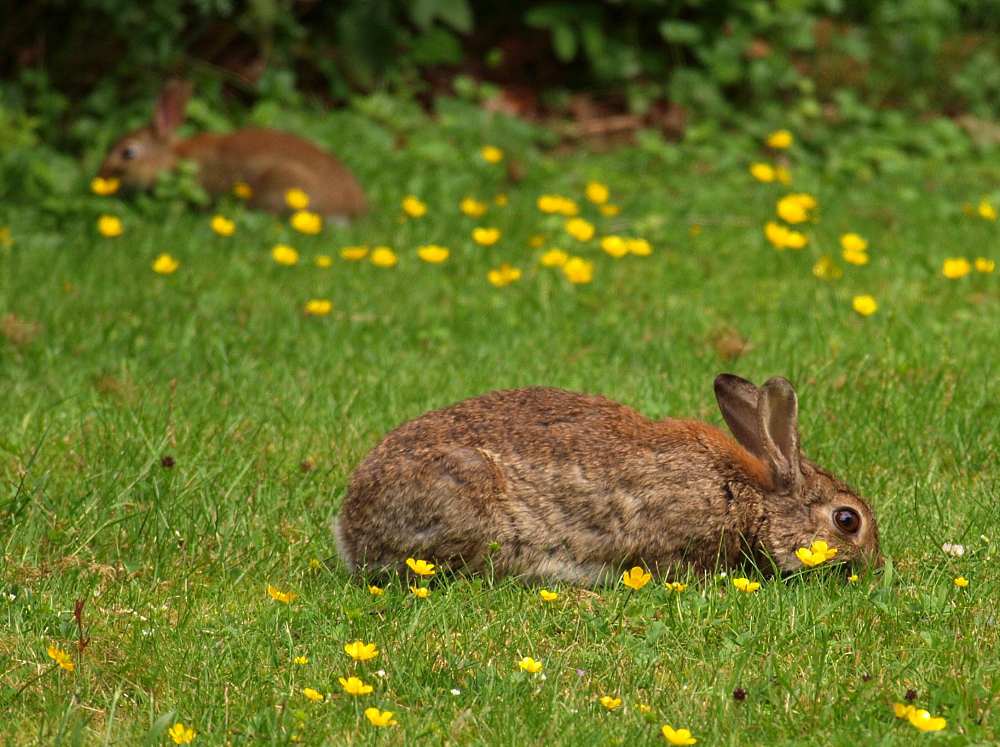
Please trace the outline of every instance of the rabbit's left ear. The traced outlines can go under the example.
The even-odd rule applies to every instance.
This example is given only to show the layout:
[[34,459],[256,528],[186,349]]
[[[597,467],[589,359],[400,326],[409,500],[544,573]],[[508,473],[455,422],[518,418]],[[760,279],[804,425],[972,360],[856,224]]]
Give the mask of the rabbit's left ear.
[[775,475],[782,484],[791,489],[801,482],[801,458],[797,419],[798,406],[796,392],[790,383],[782,377],[772,377],[759,389],[757,407],[758,429],[761,443],[774,470]]
[[724,373],[718,375],[714,381],[714,389],[718,405],[725,421],[736,440],[752,454],[765,463],[770,462],[770,457],[759,436],[758,402],[760,390],[751,382],[735,375]]
[[161,139],[169,139],[184,120],[187,103],[193,92],[193,87],[189,82],[177,79],[173,79],[166,83],[158,96],[154,110],[153,127],[155,134]]

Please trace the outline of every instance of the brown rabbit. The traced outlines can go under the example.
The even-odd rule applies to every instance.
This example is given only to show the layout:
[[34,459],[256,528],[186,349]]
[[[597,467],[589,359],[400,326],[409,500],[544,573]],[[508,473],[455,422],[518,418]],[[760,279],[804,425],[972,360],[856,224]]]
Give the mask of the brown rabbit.
[[158,96],[152,124],[124,136],[111,147],[100,168],[100,177],[117,177],[126,189],[149,189],[154,183],[158,172],[173,169],[178,158],[196,162],[199,183],[214,197],[230,192],[239,181],[247,184],[253,191],[247,202],[254,207],[280,214],[286,211],[285,193],[292,188],[302,189],[310,198],[309,210],[334,219],[350,219],[366,213],[366,201],[362,188],[348,168],[333,156],[307,140],[292,134],[263,129],[247,128],[224,134],[205,133],[186,139],[175,139],[175,131],[182,122],[192,87],[188,82],[174,80],[167,83]]
[[711,425],[689,420],[651,421],[630,408],[603,397],[549,388],[528,388],[494,392],[433,411],[394,429],[366,456],[350,477],[346,499],[335,529],[340,554],[352,572],[404,571],[407,557],[427,560],[450,570],[594,584],[614,579],[623,567],[643,565],[656,575],[670,578],[686,565],[700,572],[754,563],[766,573],[774,566],[780,573],[804,568],[794,552],[820,539],[838,550],[836,560],[880,562],[876,518],[867,503],[847,484],[803,458],[799,447],[796,392],[787,380],[775,376],[760,388],[737,376],[722,373],[715,380],[716,399],[735,440]]

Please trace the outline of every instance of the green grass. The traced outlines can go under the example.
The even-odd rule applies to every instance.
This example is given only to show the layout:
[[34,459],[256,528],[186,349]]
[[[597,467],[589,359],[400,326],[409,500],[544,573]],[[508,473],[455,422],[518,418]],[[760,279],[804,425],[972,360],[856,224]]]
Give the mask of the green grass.
[[[11,237],[0,249],[0,573],[0,744],[168,744],[166,726],[180,720],[198,731],[194,744],[566,744],[659,744],[662,724],[689,728],[701,744],[991,744],[1000,739],[996,552],[1000,272],[945,279],[941,262],[951,256],[999,258],[997,224],[962,213],[994,188],[1000,169],[987,163],[907,162],[864,184],[819,169],[804,152],[792,152],[793,189],[816,195],[820,207],[805,250],[775,252],[762,235],[785,188],[752,182],[746,165],[762,156],[753,143],[637,147],[606,153],[553,154],[538,146],[546,135],[448,104],[439,124],[304,120],[302,128],[338,147],[369,189],[374,214],[358,224],[310,238],[229,202],[220,208],[239,225],[233,238],[212,235],[207,214],[164,203],[75,196],[5,205],[0,221]],[[822,568],[747,596],[719,578],[691,578],[687,591],[559,588],[553,603],[511,581],[442,581],[424,601],[397,587],[373,597],[335,562],[331,526],[352,467],[394,424],[488,389],[540,384],[604,393],[652,416],[685,415],[720,423],[710,382],[722,370],[758,381],[780,373],[798,387],[804,452],[858,487],[878,513],[887,567],[856,585]],[[593,241],[580,245],[534,205],[546,192],[573,196],[601,234],[644,236],[655,248],[650,257],[610,258]],[[594,282],[575,286],[537,260],[552,245],[594,260]],[[890,710],[912,688],[916,705],[949,720],[943,733],[922,735]],[[391,270],[339,259],[341,246],[391,245],[401,258]],[[838,236],[850,230],[869,238],[871,264],[857,268],[839,260]],[[588,179],[607,182],[621,214],[603,218],[582,196]],[[476,221],[457,211],[466,194],[489,200],[502,191],[510,201]],[[484,143],[501,144],[523,181],[476,158]],[[504,260],[524,270],[520,281],[495,289],[485,277]],[[433,241],[452,249],[447,262],[430,266],[416,259],[416,246]],[[101,211],[123,217],[125,235],[105,240],[94,229]],[[342,648],[357,639],[378,644],[378,658],[355,665]],[[410,193],[428,202],[426,217],[399,222],[399,202]],[[292,268],[273,263],[269,249],[280,240],[296,246],[302,257]],[[344,696],[336,678],[353,673],[375,687],[370,696]],[[369,705],[393,711],[400,725],[378,730],[362,716]],[[836,257],[844,276],[822,281],[811,270],[821,254]],[[469,239],[476,224],[501,228],[500,243],[483,249]],[[72,654],[77,671],[61,671],[46,655],[50,643]],[[157,276],[149,267],[162,251],[181,261],[173,276]],[[873,294],[880,310],[865,318],[850,309],[857,294]],[[302,306],[313,297],[334,302],[328,317],[306,317]],[[72,608],[79,599],[88,646],[81,652]],[[522,656],[544,660],[543,677],[519,671]],[[299,593],[289,605],[273,601],[267,585]],[[942,553],[944,541],[967,546],[961,559]],[[611,713],[597,701],[604,694],[624,699]],[[314,266],[318,254],[334,255],[332,268]],[[324,703],[308,701],[305,686],[325,694]],[[734,360],[733,341],[750,346]]]

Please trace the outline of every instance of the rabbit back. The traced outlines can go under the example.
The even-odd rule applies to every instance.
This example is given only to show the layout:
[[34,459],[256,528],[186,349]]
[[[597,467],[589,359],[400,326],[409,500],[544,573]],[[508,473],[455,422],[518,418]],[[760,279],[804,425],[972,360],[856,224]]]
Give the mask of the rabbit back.
[[246,128],[226,134],[203,134],[175,143],[174,150],[177,156],[195,161],[199,168],[199,180],[210,194],[217,196],[230,192],[237,182],[246,183],[253,190],[248,202],[253,206],[276,214],[288,210],[285,200],[286,191],[295,188],[303,190],[310,198],[309,210],[331,218],[357,218],[368,210],[364,192],[351,171],[337,158],[304,138],[288,133],[256,128]]

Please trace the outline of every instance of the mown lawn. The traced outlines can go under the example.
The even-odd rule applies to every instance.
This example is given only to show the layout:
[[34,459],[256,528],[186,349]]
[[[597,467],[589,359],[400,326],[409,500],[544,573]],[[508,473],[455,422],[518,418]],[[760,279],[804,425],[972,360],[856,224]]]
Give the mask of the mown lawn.
[[[907,158],[866,178],[821,167],[799,143],[779,154],[751,138],[667,146],[653,142],[605,153],[555,148],[546,134],[450,103],[437,124],[350,117],[286,121],[339,149],[370,191],[371,218],[310,236],[230,200],[209,213],[175,203],[90,196],[82,176],[76,192],[46,201],[13,201],[0,211],[0,673],[0,744],[173,744],[166,729],[179,721],[196,732],[193,744],[368,744],[597,745],[666,744],[661,727],[688,728],[700,744],[993,744],[1000,739],[996,561],[1000,274],[984,261],[959,278],[945,277],[947,258],[999,260],[998,225],[986,208],[1000,205],[1000,166]],[[743,594],[726,578],[690,577],[686,590],[554,587],[555,601],[509,580],[440,580],[424,600],[399,587],[374,595],[338,565],[330,531],[352,467],[394,424],[488,389],[543,384],[606,394],[655,417],[683,414],[720,423],[710,383],[723,370],[757,381],[780,373],[797,386],[804,451],[867,495],[879,518],[885,568],[854,583],[825,567]],[[812,195],[803,248],[776,251],[764,235],[779,198],[791,192]],[[583,242],[565,231],[566,217],[539,210],[541,195],[571,197],[596,233]],[[540,260],[554,246],[593,264],[591,281],[576,283]],[[921,733],[891,708],[906,701],[948,721],[941,732]],[[390,246],[398,261],[391,268],[339,256],[354,246]],[[608,235],[646,239],[652,253],[612,257],[599,242]],[[747,168],[755,161],[787,163],[792,185],[758,182]],[[844,261],[839,238],[850,231],[867,239],[867,265]],[[617,215],[606,215],[584,193],[591,180],[607,186]],[[378,656],[355,663],[343,648],[356,640],[377,644]],[[95,227],[103,212],[121,218],[123,234],[107,239]],[[374,687],[367,695],[349,696],[337,680],[351,675]],[[391,711],[398,724],[376,727],[363,714],[369,706]],[[444,262],[424,262],[416,250],[431,243],[450,249]],[[507,262],[521,277],[499,288],[488,277]],[[231,237],[212,233],[214,211],[236,220]],[[499,228],[497,243],[483,247],[471,238],[475,227]],[[271,254],[276,243],[296,248],[295,264],[281,264]],[[427,206],[421,218],[407,215],[400,205],[411,194]],[[871,295],[878,310],[865,316],[851,308],[855,297]],[[480,218],[459,210],[466,196],[488,205]],[[75,670],[63,669],[46,653],[51,645],[70,656]],[[178,262],[170,275],[151,268],[163,252]],[[502,148],[499,164],[481,158],[484,144]],[[329,313],[306,313],[310,300],[330,301]],[[298,595],[287,603],[269,597],[268,586]],[[538,674],[521,670],[522,656],[543,662]],[[943,543],[964,545],[962,557],[943,552]],[[80,603],[85,649],[73,612]],[[611,711],[600,697],[622,699]]]

